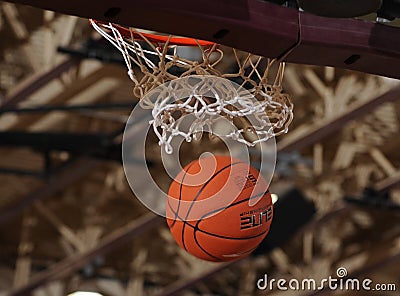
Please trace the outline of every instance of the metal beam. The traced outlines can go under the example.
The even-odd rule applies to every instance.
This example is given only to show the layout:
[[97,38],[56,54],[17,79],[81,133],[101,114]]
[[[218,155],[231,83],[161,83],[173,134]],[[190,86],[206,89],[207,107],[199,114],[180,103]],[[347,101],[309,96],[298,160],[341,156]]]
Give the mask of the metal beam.
[[42,106],[36,107],[14,108],[0,108],[0,114],[11,113],[21,114],[36,113],[42,113],[56,111],[67,111],[65,112],[72,111],[93,110],[106,109],[104,110],[127,109],[133,109],[137,103],[127,102],[114,102],[112,103],[104,103],[86,104],[68,105]]
[[0,167],[0,174],[7,174],[19,176],[29,176],[38,178],[42,178],[45,177],[46,173],[44,171],[34,170],[24,169],[20,169],[9,167]]
[[30,282],[24,286],[11,292],[8,296],[15,296],[30,295],[33,290],[51,281],[63,279],[72,273],[80,269],[100,255],[106,254],[118,247],[131,241],[138,236],[147,231],[164,223],[164,218],[148,213],[116,230],[107,236],[102,240],[93,248],[84,252],[72,256],[54,265],[50,268],[33,276]]
[[0,132],[0,147],[20,147],[29,148],[44,153],[51,151],[64,151],[69,153],[76,157],[79,156],[83,156],[111,160],[121,161],[122,157],[122,149],[121,144],[115,144],[113,140],[117,136],[123,132],[123,129],[119,129],[112,134],[98,133],[66,133],[44,132]]
[[25,147],[42,150],[42,151],[53,150],[57,150],[81,153],[85,151],[95,151],[102,147],[109,147],[112,143],[112,139],[109,134],[101,133],[68,133],[46,132],[29,132],[14,131],[10,132],[0,132],[0,147]]

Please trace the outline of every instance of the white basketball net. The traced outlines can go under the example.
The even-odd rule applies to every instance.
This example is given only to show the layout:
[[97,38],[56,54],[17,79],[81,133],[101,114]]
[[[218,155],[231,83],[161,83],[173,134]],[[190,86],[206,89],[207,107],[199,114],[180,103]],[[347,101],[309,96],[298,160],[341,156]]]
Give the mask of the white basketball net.
[[[160,143],[168,153],[172,153],[171,140],[177,136],[182,136],[188,142],[195,138],[197,134],[206,127],[208,131],[212,131],[214,123],[223,116],[237,125],[239,122],[239,127],[223,136],[251,146],[287,132],[293,117],[293,105],[288,94],[282,92],[281,84],[283,79],[284,63],[280,63],[273,83],[268,83],[268,77],[271,68],[275,61],[233,49],[230,57],[237,63],[237,73],[222,73],[221,68],[224,64],[224,53],[217,44],[207,45],[202,45],[200,41],[195,41],[200,54],[199,59],[191,60],[179,54],[179,46],[170,44],[171,36],[161,45],[151,41],[138,31],[130,28],[130,38],[120,32],[121,26],[110,23],[106,24],[101,24],[91,20],[91,24],[99,33],[119,50],[123,56],[128,69],[128,74],[134,85],[134,95],[140,98],[143,107],[152,109],[153,119],[151,123]],[[207,91],[213,94],[212,99],[205,95],[199,95],[199,87],[204,87],[203,83],[187,85],[186,80],[177,79],[195,75],[210,75],[240,82],[245,91],[234,94],[222,78],[218,83],[207,86]],[[188,129],[184,129],[178,119],[183,116],[189,114],[195,117]],[[180,81],[185,85],[176,82],[149,96],[149,92],[164,84],[175,80]],[[191,88],[191,92],[185,94],[185,99],[171,102],[171,97],[183,97],[178,95],[179,91]],[[249,132],[257,136],[250,139],[244,135]],[[249,122],[247,116],[251,116],[256,119]]]

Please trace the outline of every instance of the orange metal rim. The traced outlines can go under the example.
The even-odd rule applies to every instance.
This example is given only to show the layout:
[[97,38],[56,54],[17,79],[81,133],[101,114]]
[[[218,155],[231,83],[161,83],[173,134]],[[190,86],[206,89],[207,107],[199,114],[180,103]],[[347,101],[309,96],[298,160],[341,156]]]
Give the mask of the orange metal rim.
[[[128,39],[133,37],[139,40],[143,40],[146,39],[151,42],[157,45],[162,44],[168,43],[169,45],[188,46],[201,46],[210,47],[215,45],[215,43],[208,41],[185,37],[173,37],[142,32],[138,33],[135,29],[125,27],[121,25],[116,24],[112,24],[120,33],[123,37]],[[90,19],[90,23],[93,24],[93,23],[103,27],[108,24],[108,23]]]

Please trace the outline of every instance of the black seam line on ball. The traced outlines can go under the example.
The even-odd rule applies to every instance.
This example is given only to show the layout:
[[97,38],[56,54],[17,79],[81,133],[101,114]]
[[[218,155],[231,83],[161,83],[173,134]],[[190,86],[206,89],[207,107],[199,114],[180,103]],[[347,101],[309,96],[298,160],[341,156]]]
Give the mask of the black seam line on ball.
[[[177,210],[175,213],[172,209],[172,213],[173,211],[175,215],[174,220],[171,225],[170,227],[173,227],[175,225],[178,215],[180,207],[182,195],[182,192],[183,182],[188,172],[186,170],[185,172],[180,183],[180,187],[178,203]],[[190,164],[187,170],[188,170],[195,164]],[[168,204],[169,202],[167,198]],[[171,209],[171,206],[170,207]]]
[[[222,168],[218,171],[212,176],[207,181],[200,189],[193,200],[187,212],[185,219],[186,221],[194,204],[199,197],[202,192],[208,184],[212,181],[215,176],[219,174],[226,169],[231,167],[231,166],[244,162],[236,162],[231,164],[230,164]],[[182,239],[182,243],[185,250],[187,251],[185,242],[184,238],[185,228],[186,224],[184,224],[182,228],[182,236],[181,234]]]

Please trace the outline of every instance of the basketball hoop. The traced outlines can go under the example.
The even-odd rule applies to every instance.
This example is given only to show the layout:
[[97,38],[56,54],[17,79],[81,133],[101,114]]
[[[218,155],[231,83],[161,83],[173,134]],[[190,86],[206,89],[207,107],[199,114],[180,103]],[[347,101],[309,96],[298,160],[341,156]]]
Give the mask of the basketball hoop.
[[[172,153],[171,140],[177,136],[183,136],[188,143],[194,138],[195,126],[206,125],[212,129],[213,123],[219,119],[217,115],[225,117],[238,127],[237,131],[224,135],[228,137],[251,146],[287,132],[293,117],[293,107],[290,96],[282,91],[282,83],[285,64],[279,63],[275,59],[267,59],[263,57],[233,49],[229,56],[235,61],[237,68],[233,74],[220,69],[224,59],[224,52],[219,44],[207,41],[189,38],[159,35],[142,32],[136,29],[124,27],[120,25],[90,20],[91,26],[121,52],[128,69],[128,74],[134,85],[133,92],[140,100],[142,107],[152,109],[153,119],[151,123],[160,143],[168,153]],[[232,90],[223,82],[210,85],[210,91],[219,95],[214,100],[204,95],[198,95],[194,92],[187,93],[184,99],[180,99],[173,102],[167,102],[166,92],[159,91],[155,94],[150,92],[163,84],[176,81],[173,85],[175,89],[180,89],[186,86],[196,89],[196,85],[177,85],[181,82],[188,83],[180,78],[209,75],[237,82],[245,91],[243,96],[237,95],[232,97]],[[178,118],[188,114],[194,115],[196,119],[192,127],[185,131],[180,128]],[[186,46],[197,48],[200,54],[200,59],[191,59],[182,55],[179,50]],[[278,63],[277,70],[272,83],[269,82],[272,66]],[[250,115],[256,118],[256,125],[245,118]],[[135,74],[135,68],[141,71],[141,77]],[[249,132],[256,137],[245,137]],[[249,92],[253,98],[248,97]]]

